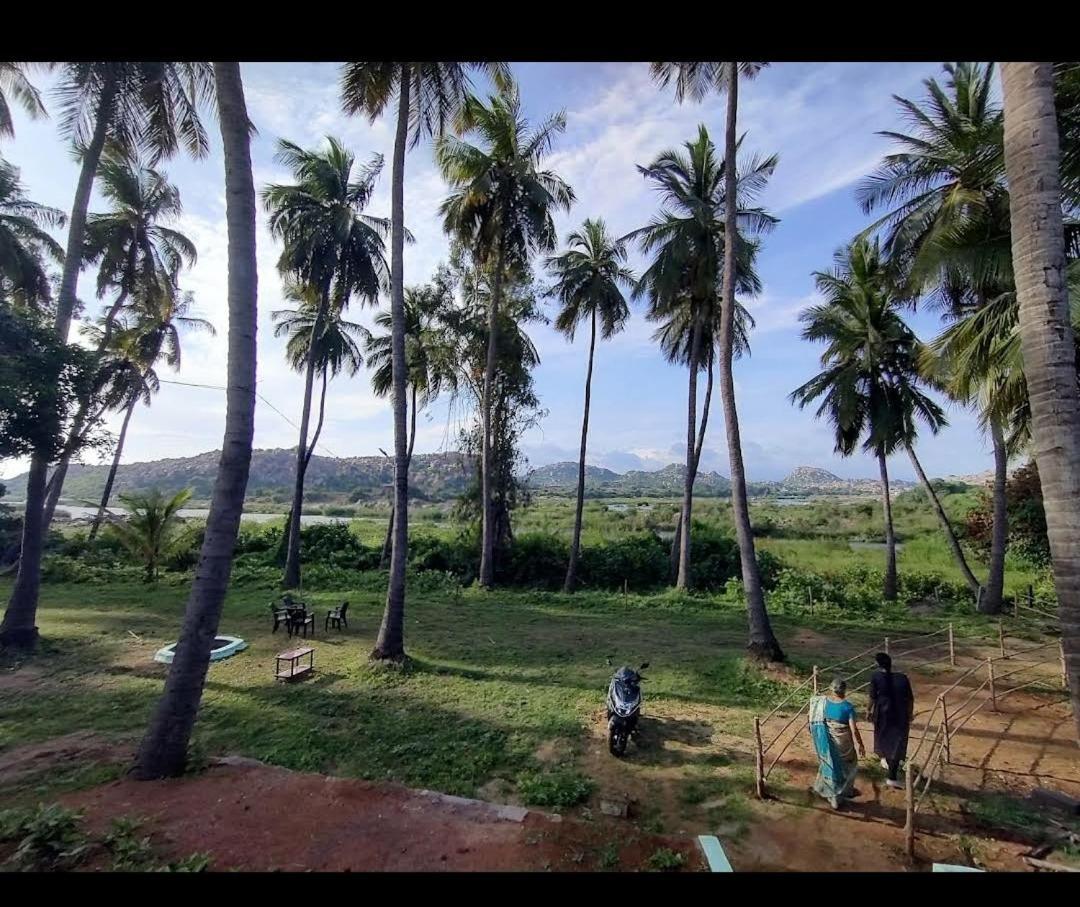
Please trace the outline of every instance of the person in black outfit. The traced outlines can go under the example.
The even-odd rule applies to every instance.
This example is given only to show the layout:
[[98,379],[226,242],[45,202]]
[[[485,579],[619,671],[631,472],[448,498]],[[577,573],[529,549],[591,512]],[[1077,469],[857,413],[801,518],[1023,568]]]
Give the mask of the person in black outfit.
[[911,723],[914,712],[914,699],[910,681],[904,673],[892,673],[892,659],[887,653],[876,653],[875,660],[879,668],[871,678],[869,716],[874,726],[874,749],[887,769],[887,787],[898,788],[902,787],[897,777],[901,762],[905,759]]

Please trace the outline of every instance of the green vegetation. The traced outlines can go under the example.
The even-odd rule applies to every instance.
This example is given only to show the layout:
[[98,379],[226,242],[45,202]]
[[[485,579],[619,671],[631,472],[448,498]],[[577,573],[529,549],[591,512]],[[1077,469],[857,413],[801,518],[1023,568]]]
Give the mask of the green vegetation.
[[648,859],[648,864],[652,869],[660,871],[670,871],[677,870],[685,864],[685,858],[683,854],[667,848],[661,848],[653,852]]

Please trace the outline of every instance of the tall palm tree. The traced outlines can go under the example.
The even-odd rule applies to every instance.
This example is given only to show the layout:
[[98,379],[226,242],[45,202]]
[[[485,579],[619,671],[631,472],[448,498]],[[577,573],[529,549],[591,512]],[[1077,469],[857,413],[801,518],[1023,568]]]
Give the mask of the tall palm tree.
[[[409,394],[409,424],[406,463],[410,468],[415,444],[417,414],[437,399],[445,384],[453,383],[453,369],[441,320],[447,306],[452,304],[452,288],[437,274],[433,283],[420,287],[408,287],[405,291],[407,385]],[[384,397],[391,394],[393,386],[392,357],[392,312],[380,309],[374,323],[386,332],[378,335],[367,333],[366,346],[373,390],[377,396]],[[392,555],[394,508],[391,501],[391,513],[382,551],[381,566],[388,566]]]
[[0,304],[6,303],[38,308],[51,298],[51,287],[44,263],[47,257],[58,263],[63,260],[63,249],[47,231],[48,227],[63,226],[65,219],[63,213],[56,209],[36,203],[28,198],[19,178],[19,169],[0,159]]
[[54,64],[46,63],[0,62],[0,138],[14,138],[14,125],[9,98],[17,102],[32,119],[37,119],[48,115],[38,90],[27,78],[27,70],[32,67],[51,68]]
[[458,126],[463,136],[476,135],[483,144],[482,148],[455,137],[443,137],[436,145],[436,162],[452,191],[440,208],[446,232],[472,252],[477,262],[493,275],[488,327],[488,347],[481,407],[483,425],[481,451],[482,541],[479,583],[489,589],[493,584],[495,538],[491,470],[492,417],[491,392],[498,356],[498,314],[507,268],[526,266],[533,254],[554,251],[557,239],[552,215],[556,209],[569,210],[575,198],[572,189],[554,171],[540,169],[556,138],[565,128],[565,113],[553,115],[531,132],[523,115],[518,90],[512,86],[485,102],[469,95],[462,108]]
[[590,343],[586,375],[574,527],[564,589],[568,593],[574,591],[580,546],[585,480],[585,465],[592,379],[598,319],[602,339],[609,339],[624,328],[631,315],[621,287],[633,288],[636,278],[626,265],[627,255],[626,240],[610,237],[602,220],[586,219],[580,230],[572,232],[567,239],[568,251],[547,260],[555,278],[553,292],[560,306],[554,326],[572,342],[580,322],[588,321],[590,325]]
[[[744,591],[747,599],[750,653],[771,660],[782,660],[784,656],[772,631],[757,562],[750,520],[732,366],[735,347],[735,294],[737,287],[736,243],[725,246],[721,286],[722,300],[722,322],[719,340],[720,380],[731,475],[733,516],[740,554]],[[737,117],[739,76],[751,80],[768,64],[764,62],[712,61],[654,62],[650,69],[662,88],[675,79],[676,97],[680,104],[687,96],[699,101],[712,91],[727,94],[724,160],[735,161],[737,156]],[[724,173],[726,235],[735,235],[737,228],[737,185],[735,167],[730,167]],[[684,546],[689,535],[684,527]]]
[[292,368],[299,373],[305,373],[311,361],[320,377],[319,407],[315,430],[304,452],[303,467],[306,472],[323,427],[328,379],[344,371],[350,376],[355,376],[364,363],[359,344],[367,334],[362,326],[344,319],[342,310],[335,308],[323,311],[321,294],[316,288],[292,282],[286,285],[285,298],[296,303],[296,308],[272,311],[276,337],[287,336],[286,358]]
[[396,119],[391,198],[391,292],[395,474],[394,487],[394,535],[386,605],[372,658],[399,661],[404,658],[404,618],[407,535],[408,469],[407,462],[405,329],[403,252],[405,239],[403,194],[406,145],[414,146],[424,137],[439,136],[456,118],[470,88],[469,69],[480,69],[490,74],[498,86],[509,81],[509,69],[504,62],[405,62],[367,61],[346,63],[342,73],[341,86],[343,105],[347,113],[364,113],[373,123],[396,97]]
[[137,778],[148,779],[179,775],[185,769],[188,745],[201,698],[230,575],[250,467],[256,397],[257,266],[256,255],[256,198],[250,156],[251,123],[248,118],[238,62],[215,62],[214,69],[218,113],[224,149],[226,207],[229,260],[228,287],[229,316],[228,387],[224,440],[205,536],[190,592],[181,633],[165,686],[138,751],[134,773]]
[[1080,392],[1077,385],[1075,341],[1070,323],[1065,277],[1065,249],[1061,210],[1060,153],[1055,112],[1053,70],[1050,63],[1013,62],[1001,64],[1004,104],[1004,152],[1011,197],[1012,249],[1019,308],[1020,337],[1031,409],[1031,434],[1042,483],[1067,672],[1075,720],[1080,737]]
[[920,389],[918,369],[919,341],[900,315],[900,301],[891,288],[879,242],[860,238],[836,253],[832,272],[814,272],[815,282],[826,301],[805,310],[799,318],[804,323],[803,339],[827,343],[821,358],[823,371],[790,394],[790,399],[802,408],[820,399],[817,415],[833,425],[836,451],[844,457],[852,455],[864,435],[863,449],[877,458],[881,475],[886,547],[884,598],[891,601],[897,598],[897,577],[895,543],[886,457],[901,447],[912,450],[917,433],[916,419],[921,419],[934,434],[947,424],[941,408]]
[[[670,334],[665,342],[665,328],[661,328],[659,338],[675,361],[685,361],[689,368],[687,411],[687,459],[681,520],[677,588],[688,589],[690,584],[690,533],[695,469],[698,371],[713,359],[710,328],[715,322],[716,303],[722,284],[722,267],[726,246],[726,161],[716,161],[715,148],[703,124],[696,139],[685,144],[685,151],[669,150],[661,153],[649,166],[638,168],[661,194],[661,213],[647,226],[629,234],[639,240],[641,251],[655,257],[635,288],[636,295],[649,295],[651,320],[667,322]],[[760,282],[752,268],[757,245],[746,237],[771,230],[777,220],[759,207],[751,207],[751,200],[763,189],[778,160],[773,156],[762,159],[754,156],[737,179],[735,243],[740,247],[736,277],[739,291],[748,294],[760,292]],[[685,348],[680,345],[678,327],[689,327]]]
[[[206,137],[198,115],[198,107],[211,96],[214,86],[208,63],[176,62],[89,61],[64,63],[57,93],[62,111],[60,126],[79,154],[80,171],[68,225],[66,247],[56,305],[55,328],[59,339],[66,342],[77,303],[76,286],[82,263],[87,210],[102,151],[108,137],[127,149],[149,148],[153,162],[171,156],[182,142],[195,157],[206,153]],[[23,545],[17,576],[8,605],[23,615],[19,623],[33,627],[40,584],[41,544]],[[33,525],[44,531],[45,484],[48,464],[39,453],[32,457],[29,473],[36,481],[28,482],[24,514],[24,534]]]
[[[1002,113],[992,96],[993,66],[964,62],[945,65],[945,86],[933,78],[924,80],[926,95],[922,103],[895,98],[912,133],[884,132],[901,150],[887,156],[875,172],[861,182],[856,193],[865,212],[887,207],[887,213],[863,232],[865,236],[880,231],[894,271],[903,276],[907,294],[929,294],[931,303],[942,309],[953,323],[973,318],[993,300],[1012,293],[1013,285],[1009,252],[1008,205],[1002,154]],[[995,465],[994,508],[995,521],[988,580],[979,608],[997,614],[1002,604],[1006,542],[1005,482],[1007,473],[1006,430],[990,391],[998,386],[989,382],[978,395],[967,394],[960,402],[983,400],[982,419],[993,442]],[[942,507],[927,486],[957,563],[973,591],[979,589]],[[969,385],[980,376],[968,375]]]
[[[301,281],[319,300],[310,328],[312,338],[319,338],[328,319],[339,318],[353,296],[374,304],[388,277],[383,240],[388,222],[364,213],[382,168],[382,157],[377,155],[365,166],[356,167],[355,158],[339,140],[329,136],[325,151],[307,151],[288,141],[279,140],[277,160],[291,168],[296,184],[266,186],[262,194],[272,233],[283,240],[284,248],[277,265],[281,273]],[[319,342],[306,344],[305,384],[295,468],[294,490],[287,535],[287,551],[283,584],[286,589],[296,588],[301,582],[300,547],[300,523],[308,458],[308,431]]]
[[[179,192],[164,173],[152,167],[136,152],[127,151],[115,142],[106,146],[98,172],[98,187],[110,206],[109,212],[87,216],[83,260],[98,265],[97,294],[100,299],[112,294],[114,298],[103,319],[101,332],[96,337],[99,358],[108,348],[118,317],[135,295],[149,296],[168,291],[182,267],[194,266],[198,252],[189,237],[167,224],[180,217],[182,208]],[[95,420],[87,418],[90,403],[87,399],[76,415],[67,447],[50,478],[43,519],[47,532],[61,494],[73,451],[79,444],[81,433]]]
[[152,395],[159,390],[159,382],[153,366],[160,361],[178,372],[181,364],[181,331],[205,332],[213,335],[217,332],[209,321],[189,314],[193,304],[191,293],[179,293],[174,277],[155,285],[152,291],[140,294],[132,324],[114,334],[112,341],[121,357],[133,366],[126,373],[127,393],[122,395],[124,416],[99,506],[88,535],[90,541],[96,537],[107,509],[127,434],[127,430],[136,405],[140,400],[149,407]]

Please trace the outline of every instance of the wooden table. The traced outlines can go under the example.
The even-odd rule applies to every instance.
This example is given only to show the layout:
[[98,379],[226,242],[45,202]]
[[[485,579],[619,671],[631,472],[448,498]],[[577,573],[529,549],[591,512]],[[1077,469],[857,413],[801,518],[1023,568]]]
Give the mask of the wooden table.
[[[314,649],[310,647],[302,647],[283,652],[276,656],[276,678],[281,681],[291,682],[313,672],[313,663]],[[308,664],[301,664],[301,659],[308,657]],[[282,662],[287,662],[288,667],[282,668]]]

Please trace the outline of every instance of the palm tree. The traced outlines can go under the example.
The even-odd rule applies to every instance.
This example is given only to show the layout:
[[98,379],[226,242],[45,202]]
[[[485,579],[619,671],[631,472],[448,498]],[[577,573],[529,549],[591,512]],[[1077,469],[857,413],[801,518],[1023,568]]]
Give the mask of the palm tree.
[[[750,521],[732,366],[735,346],[735,294],[737,287],[737,249],[734,243],[725,245],[721,284],[722,302],[722,321],[719,340],[720,380],[731,475],[733,515],[740,555],[744,590],[747,598],[750,653],[771,660],[782,660],[784,656],[771,629],[758,567]],[[662,88],[675,78],[677,99],[680,103],[688,96],[698,101],[711,91],[727,94],[727,108],[724,157],[725,161],[735,161],[737,156],[737,117],[739,76],[752,80],[768,64],[764,62],[655,62],[650,69]],[[735,167],[725,171],[725,235],[735,235],[737,228],[737,185]],[[684,547],[688,544],[689,512],[684,519]]]
[[[102,329],[96,337],[99,358],[108,349],[117,319],[134,295],[157,295],[163,287],[166,294],[182,267],[195,265],[197,251],[190,238],[166,224],[182,215],[182,207],[179,192],[164,173],[148,165],[138,154],[112,143],[106,146],[98,173],[98,186],[111,207],[108,213],[88,215],[83,259],[98,265],[97,296],[102,299],[111,293],[116,295],[102,320]],[[86,426],[96,420],[87,418],[90,404],[88,399],[80,409],[73,424],[68,446],[51,475],[44,511],[43,522],[47,532],[59,500],[72,455]]]
[[[405,288],[405,303],[407,384],[410,400],[408,441],[406,463],[410,468],[415,444],[417,411],[425,408],[437,399],[445,384],[453,384],[453,375],[447,343],[441,324],[441,317],[448,305],[452,304],[452,289],[439,273],[430,285]],[[392,312],[380,309],[374,323],[386,332],[379,335],[367,333],[366,346],[373,390],[377,396],[385,397],[393,391],[392,359]],[[391,501],[391,513],[382,551],[381,566],[388,567],[392,553],[394,510]]]
[[[628,235],[639,240],[642,253],[656,255],[635,289],[635,295],[649,295],[651,320],[670,323],[669,331],[677,332],[680,325],[689,328],[685,348],[681,348],[678,333],[671,333],[666,341],[661,327],[660,341],[667,344],[670,357],[689,366],[687,413],[687,459],[681,520],[677,588],[686,589],[690,586],[690,535],[696,444],[695,436],[698,371],[712,359],[711,333],[705,329],[714,322],[726,240],[725,183],[726,161],[718,162],[706,128],[701,124],[696,140],[685,143],[685,153],[674,149],[662,152],[650,165],[638,169],[661,193],[662,209],[649,225]],[[763,189],[777,162],[775,155],[765,159],[753,157],[738,180],[736,244],[740,246],[739,265],[736,275],[739,291],[748,294],[760,291],[760,283],[752,267],[757,246],[742,235],[766,232],[778,221],[759,207],[750,207],[751,199]]]
[[[903,276],[907,294],[930,293],[930,303],[944,309],[952,323],[976,317],[993,300],[1012,293],[1013,285],[1009,252],[1008,203],[1002,156],[1002,113],[992,96],[993,66],[962,62],[943,66],[948,77],[944,87],[934,79],[925,79],[926,97],[922,104],[903,98],[896,99],[914,133],[882,132],[900,146],[899,151],[886,157],[877,170],[860,184],[857,193],[864,212],[887,206],[891,209],[862,235],[881,231],[893,270]],[[998,385],[990,383],[978,394],[967,393],[960,402],[983,400],[982,420],[992,439],[995,459],[994,528],[988,583],[978,606],[989,614],[1001,611],[1006,543],[1005,479],[1007,474],[1006,427],[990,392]],[[968,583],[977,593],[979,585],[969,567],[950,524],[929,484],[925,482],[956,561]],[[980,380],[979,374],[967,375],[969,389]],[[977,362],[968,358],[968,368]]]
[[586,219],[580,230],[571,233],[567,239],[568,251],[548,259],[548,265],[554,273],[556,282],[552,290],[561,305],[554,325],[572,342],[579,323],[587,320],[590,325],[590,343],[586,377],[574,528],[564,588],[565,592],[574,592],[580,546],[585,480],[585,463],[595,345],[599,319],[602,339],[609,339],[625,327],[631,313],[620,287],[632,287],[637,279],[627,266],[626,240],[611,238],[602,220]]
[[341,82],[343,105],[347,113],[365,113],[373,123],[396,97],[397,107],[391,193],[391,292],[395,474],[394,509],[396,514],[386,606],[372,658],[399,661],[405,658],[403,639],[407,542],[408,465],[407,460],[405,329],[403,252],[405,239],[404,216],[404,170],[406,146],[411,142],[414,148],[423,136],[441,136],[447,125],[456,119],[470,87],[468,70],[480,68],[492,76],[498,86],[509,81],[509,70],[504,62],[471,62],[467,63],[366,61],[345,64]]
[[250,467],[256,395],[257,264],[256,259],[256,198],[250,158],[251,123],[248,118],[238,62],[215,62],[214,67],[218,114],[224,149],[226,207],[229,259],[228,288],[229,316],[228,389],[223,447],[204,539],[184,617],[183,627],[164,688],[138,752],[134,776],[145,779],[179,775],[185,769],[188,745],[199,706],[230,575]]
[[1011,195],[1012,252],[1019,307],[1020,338],[1029,394],[1033,445],[1042,483],[1062,633],[1062,642],[1075,720],[1080,736],[1080,392],[1077,385],[1077,360],[1066,291],[1064,237],[1061,212],[1060,155],[1055,111],[1053,71],[1049,63],[1014,62],[1001,64],[1004,104],[1004,154]]
[[0,159],[0,304],[11,303],[37,309],[51,298],[51,288],[44,261],[47,256],[57,263],[63,260],[63,250],[47,231],[48,227],[63,226],[66,217],[59,210],[35,203],[27,197],[19,178],[19,169]]
[[168,552],[169,546],[174,539],[174,531],[180,520],[178,512],[191,497],[191,489],[185,489],[168,498],[158,488],[148,492],[119,496],[129,512],[126,519],[114,519],[111,524],[115,534],[123,546],[143,563],[146,573],[145,582],[156,582],[161,558]]
[[836,253],[833,272],[814,272],[817,288],[825,297],[825,302],[806,309],[800,317],[804,325],[803,339],[827,343],[821,358],[823,371],[790,394],[790,399],[802,408],[820,399],[817,417],[828,419],[834,428],[836,452],[849,457],[864,436],[863,450],[877,457],[881,476],[886,545],[885,600],[897,599],[896,553],[886,457],[901,447],[912,450],[917,433],[916,418],[923,420],[934,434],[947,424],[941,408],[920,390],[917,363],[919,341],[900,316],[898,296],[891,289],[879,242],[860,238]]
[[[339,317],[354,295],[374,303],[387,278],[383,239],[388,222],[364,214],[382,167],[382,157],[376,155],[366,166],[356,167],[354,157],[339,140],[329,137],[324,151],[307,151],[288,141],[279,140],[277,160],[292,169],[296,184],[266,186],[262,194],[272,233],[283,239],[284,247],[277,266],[281,273],[300,280],[318,299],[310,329],[313,338],[322,334],[326,320]],[[294,492],[287,532],[287,550],[283,586],[289,590],[300,585],[300,525],[308,452],[308,431],[319,342],[306,344],[305,386],[296,461]]]
[[0,62],[0,138],[14,138],[13,118],[8,98],[16,100],[32,120],[48,116],[39,92],[26,76],[26,69],[32,67],[51,68],[55,64],[43,63]]
[[112,339],[121,359],[132,366],[126,371],[126,393],[121,394],[125,413],[98,509],[87,537],[92,541],[96,536],[108,507],[128,428],[136,404],[141,401],[149,407],[152,395],[159,390],[159,382],[153,366],[161,360],[174,371],[179,371],[181,360],[180,331],[200,331],[213,335],[217,332],[209,321],[189,314],[193,303],[192,295],[179,293],[174,279],[170,278],[156,286],[155,291],[140,294],[133,324],[117,332]]
[[323,312],[321,293],[315,288],[293,282],[285,286],[285,298],[297,304],[294,309],[276,310],[271,313],[275,323],[275,337],[287,336],[286,358],[292,368],[299,373],[306,372],[309,362],[313,362],[321,382],[318,416],[311,440],[304,451],[303,467],[305,475],[323,426],[328,379],[344,371],[350,376],[355,376],[363,364],[363,357],[358,343],[367,335],[365,329],[360,325],[344,320],[342,310],[333,308]]
[[493,279],[488,325],[488,345],[481,410],[483,423],[481,453],[482,540],[479,582],[488,589],[493,585],[495,536],[492,505],[491,444],[492,432],[491,393],[497,361],[498,315],[507,268],[526,266],[532,254],[554,251],[557,237],[552,216],[555,209],[569,210],[575,198],[572,189],[554,172],[540,168],[556,137],[565,129],[565,113],[553,115],[531,132],[521,110],[520,97],[515,86],[489,98],[487,105],[470,95],[462,107],[458,125],[463,136],[475,134],[483,141],[483,148],[454,137],[444,137],[436,144],[436,161],[452,191],[440,208],[446,232],[472,252],[478,264],[491,272]]

